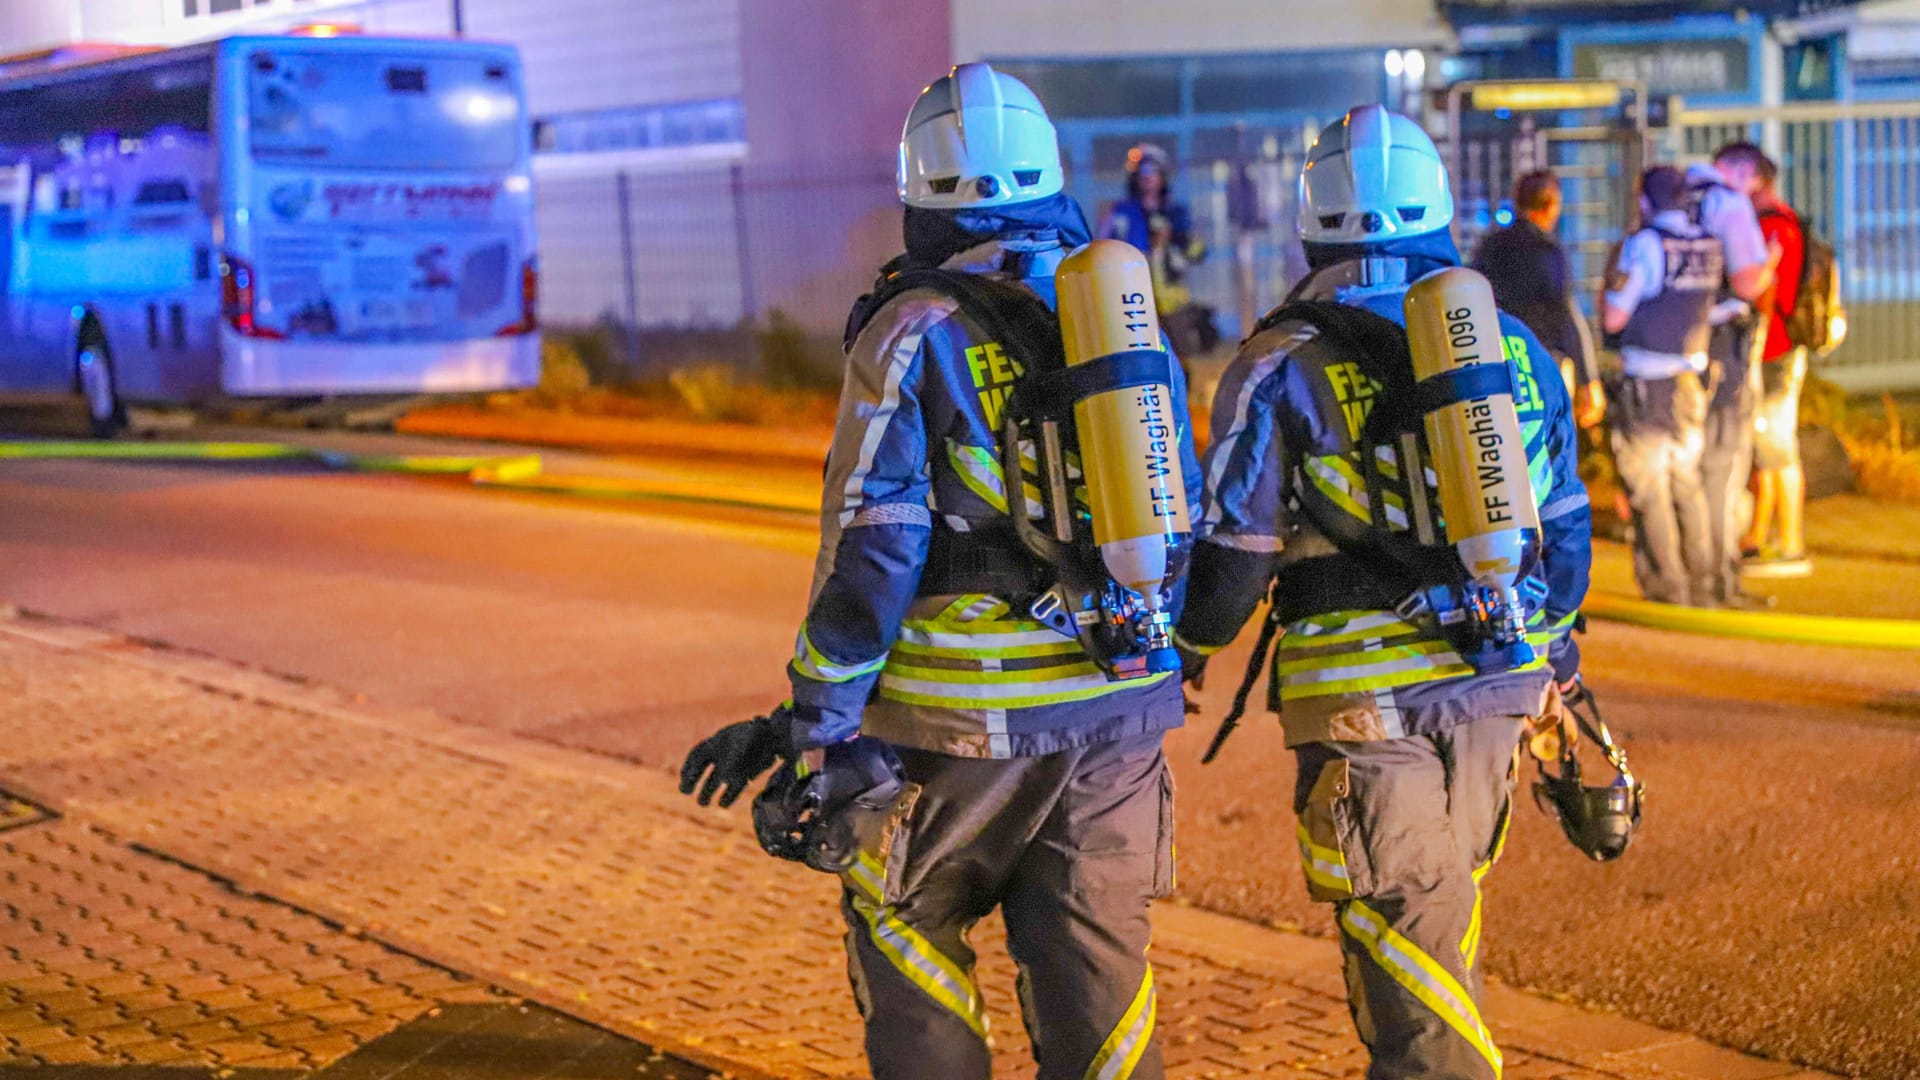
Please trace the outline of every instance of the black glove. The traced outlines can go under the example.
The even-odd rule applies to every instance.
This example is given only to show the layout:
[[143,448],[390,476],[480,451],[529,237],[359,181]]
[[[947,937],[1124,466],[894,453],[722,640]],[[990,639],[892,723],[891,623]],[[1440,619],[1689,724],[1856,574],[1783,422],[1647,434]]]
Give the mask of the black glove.
[[730,807],[754,780],[769,769],[783,756],[789,756],[788,725],[783,710],[776,710],[774,714],[728,725],[703,740],[689,752],[681,769],[680,792],[692,796],[699,785],[697,800],[701,806],[709,805],[717,791],[725,789],[719,800],[720,807]]

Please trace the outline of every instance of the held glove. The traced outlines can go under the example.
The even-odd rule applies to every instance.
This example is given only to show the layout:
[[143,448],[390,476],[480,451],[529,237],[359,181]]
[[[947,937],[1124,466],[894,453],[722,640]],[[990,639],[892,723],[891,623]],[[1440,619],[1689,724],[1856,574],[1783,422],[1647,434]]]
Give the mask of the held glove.
[[754,780],[773,766],[780,757],[789,756],[788,722],[784,705],[771,715],[731,724],[704,739],[688,753],[681,770],[680,790],[682,794],[694,795],[701,806],[708,805],[719,791],[721,808],[731,806]]

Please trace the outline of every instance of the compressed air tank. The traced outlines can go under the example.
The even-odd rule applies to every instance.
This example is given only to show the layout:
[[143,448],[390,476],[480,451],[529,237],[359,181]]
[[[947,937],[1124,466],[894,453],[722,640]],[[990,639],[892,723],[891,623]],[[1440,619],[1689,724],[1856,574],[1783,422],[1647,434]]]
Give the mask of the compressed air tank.
[[[1116,582],[1139,593],[1151,611],[1162,608],[1161,587],[1178,572],[1191,531],[1178,439],[1185,418],[1178,416],[1171,385],[1154,384],[1117,389],[1092,396],[1076,404],[1074,416],[1094,536],[1107,570]],[[1148,263],[1140,250],[1118,240],[1095,240],[1065,257],[1055,277],[1066,362],[1074,366],[1115,353],[1163,349]]]
[[[1498,595],[1510,639],[1525,644],[1525,614],[1516,589],[1526,569],[1530,545],[1538,543],[1539,522],[1520,423],[1512,393],[1493,393],[1452,401],[1426,414],[1424,422],[1447,535],[1472,581]],[[1403,301],[1415,378],[1422,382],[1473,365],[1506,365],[1497,307],[1488,279],[1472,269],[1452,266],[1423,277],[1408,290]]]

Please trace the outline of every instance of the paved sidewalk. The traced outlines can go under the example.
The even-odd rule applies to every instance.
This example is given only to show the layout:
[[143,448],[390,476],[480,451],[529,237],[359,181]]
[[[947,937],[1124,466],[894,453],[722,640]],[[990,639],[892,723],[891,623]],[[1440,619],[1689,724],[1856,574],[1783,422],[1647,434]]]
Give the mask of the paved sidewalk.
[[[101,632],[20,618],[0,621],[0,787],[64,814],[57,843],[103,843],[107,834],[335,922],[358,934],[741,1076],[862,1077],[858,1024],[844,983],[834,885],[819,876],[763,857],[741,814],[703,811],[676,795],[666,775],[413,713],[373,709],[327,688],[292,683],[208,659],[156,650]],[[1348,1023],[1333,944],[1170,905],[1157,911],[1154,957],[1161,996],[1161,1031],[1172,1076],[1184,1078],[1264,1075],[1359,1076],[1364,1062]],[[1821,1075],[1729,1052],[1692,1038],[1495,987],[1488,1010],[1513,1078],[1680,1077],[1763,1080]],[[1000,934],[988,928],[981,978],[997,1037],[1001,1076],[1025,1074],[1026,1049]]]

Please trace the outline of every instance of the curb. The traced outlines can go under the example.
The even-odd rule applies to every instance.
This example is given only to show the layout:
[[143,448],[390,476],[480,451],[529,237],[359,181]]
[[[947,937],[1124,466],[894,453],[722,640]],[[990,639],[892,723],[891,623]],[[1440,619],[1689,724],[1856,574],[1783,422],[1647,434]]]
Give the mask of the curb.
[[[195,687],[290,711],[402,737],[501,769],[531,769],[587,785],[608,785],[702,829],[736,830],[743,822],[693,810],[690,802],[671,793],[671,778],[641,766],[469,726],[427,710],[387,708],[353,701],[344,691],[321,684],[296,682],[204,654],[177,652],[106,630],[0,607],[0,636],[63,652],[89,654]],[[1490,979],[1488,993],[1493,1023],[1508,1046],[1559,1064],[1637,1080],[1834,1080],[1828,1074],[1787,1061],[1759,1058],[1693,1036],[1552,1000]],[[556,982],[474,964],[472,956],[434,946],[403,931],[370,925],[351,908],[288,893],[282,880],[265,868],[249,873],[222,866],[211,871],[230,877],[241,889],[350,926],[363,936],[445,968],[464,973],[610,1031],[627,1034],[739,1080],[774,1080],[772,1074],[701,1046],[698,1040],[651,1026],[642,1030]],[[1154,905],[1155,938],[1234,970],[1282,973],[1295,982],[1311,982],[1332,998],[1345,994],[1335,942],[1265,926],[1175,901]],[[95,820],[94,808],[84,804],[57,807],[79,820]],[[55,806],[64,801],[27,785],[24,795]]]

